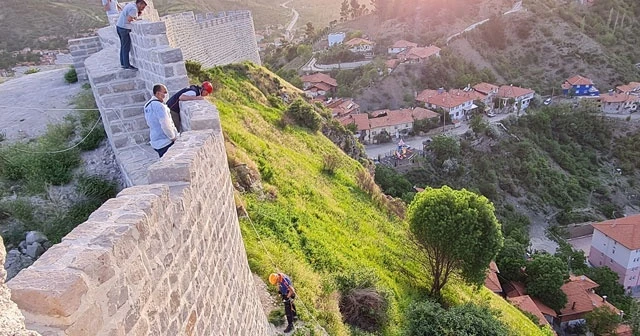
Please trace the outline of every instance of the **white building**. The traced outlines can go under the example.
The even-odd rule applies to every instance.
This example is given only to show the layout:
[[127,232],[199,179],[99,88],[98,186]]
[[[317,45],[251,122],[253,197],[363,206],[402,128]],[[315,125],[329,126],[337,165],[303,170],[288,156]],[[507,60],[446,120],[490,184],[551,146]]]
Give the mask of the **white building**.
[[344,40],[346,36],[347,35],[343,32],[338,32],[336,33],[332,33],[328,34],[328,43],[329,47],[330,47],[336,44],[340,44],[343,43]]

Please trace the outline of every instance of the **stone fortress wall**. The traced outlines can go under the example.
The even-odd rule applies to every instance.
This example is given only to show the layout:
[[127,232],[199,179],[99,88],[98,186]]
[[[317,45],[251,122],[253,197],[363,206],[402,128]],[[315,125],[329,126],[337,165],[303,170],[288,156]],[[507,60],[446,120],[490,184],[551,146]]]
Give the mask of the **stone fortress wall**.
[[119,68],[119,42],[113,26],[101,29],[96,37],[70,41],[70,45],[83,52],[77,53],[96,100],[111,145],[129,187],[107,202],[32,265],[7,282],[11,297],[24,315],[27,328],[48,335],[272,335],[271,330],[258,298],[248,264],[238,222],[222,132],[216,107],[207,101],[182,102],[182,124],[184,131],[174,145],[161,160],[148,144],[148,131],[142,110],[145,101],[151,97],[151,87],[157,83],[165,83],[172,93],[188,84],[183,51],[171,45],[166,21],[155,20],[152,12],[147,20],[135,23],[132,33],[133,52],[132,63],[140,69],[136,72]]
[[252,17],[249,11],[240,10],[215,13],[201,14],[195,15],[191,12],[164,16],[160,19],[167,25],[167,35],[171,46],[182,49],[186,60],[199,60],[205,68],[242,61],[249,61],[260,64],[257,42],[255,38],[255,31]]

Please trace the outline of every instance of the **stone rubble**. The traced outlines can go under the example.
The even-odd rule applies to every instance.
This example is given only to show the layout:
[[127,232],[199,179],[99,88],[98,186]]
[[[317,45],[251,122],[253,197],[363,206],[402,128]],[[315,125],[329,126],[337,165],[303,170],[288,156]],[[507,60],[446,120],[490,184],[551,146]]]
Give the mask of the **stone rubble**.
[[53,245],[43,233],[36,231],[28,231],[26,235],[25,239],[19,243],[18,248],[14,248],[9,251],[6,256],[6,261],[3,262],[7,281],[16,276],[21,270],[30,266],[48,249]]

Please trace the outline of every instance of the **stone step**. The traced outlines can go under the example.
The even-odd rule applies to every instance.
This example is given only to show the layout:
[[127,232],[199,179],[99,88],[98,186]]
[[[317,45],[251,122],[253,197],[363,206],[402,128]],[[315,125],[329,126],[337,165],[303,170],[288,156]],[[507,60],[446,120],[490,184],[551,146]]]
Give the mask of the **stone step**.
[[150,139],[149,135],[149,131],[148,129],[142,130],[122,133],[118,134],[112,134],[111,138],[114,145],[117,149],[126,147],[135,146],[136,144],[143,145],[148,145]]
[[126,106],[139,104],[141,110],[148,99],[146,90],[133,90],[131,91],[108,94],[99,97],[100,102],[99,106],[105,108],[116,108],[121,106],[126,105]]
[[106,118],[109,123],[113,121],[124,119],[128,119],[134,117],[143,116],[144,114],[143,108],[144,104],[134,104],[130,105],[127,105],[115,108],[103,108]]
[[144,130],[149,130],[144,115],[138,115],[132,117],[114,120],[109,121],[109,126],[111,129],[111,135],[117,135],[123,133],[127,133]]

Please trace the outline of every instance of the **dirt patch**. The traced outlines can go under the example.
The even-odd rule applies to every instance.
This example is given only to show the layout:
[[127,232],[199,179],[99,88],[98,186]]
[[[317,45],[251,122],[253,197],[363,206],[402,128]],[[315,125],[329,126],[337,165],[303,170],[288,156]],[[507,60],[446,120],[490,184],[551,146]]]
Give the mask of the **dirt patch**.
[[459,55],[466,60],[470,62],[479,69],[486,68],[490,69],[494,74],[496,76],[496,80],[501,83],[505,83],[505,79],[498,73],[492,64],[488,61],[471,45],[467,39],[460,38],[452,40],[449,46],[453,52]]

